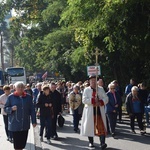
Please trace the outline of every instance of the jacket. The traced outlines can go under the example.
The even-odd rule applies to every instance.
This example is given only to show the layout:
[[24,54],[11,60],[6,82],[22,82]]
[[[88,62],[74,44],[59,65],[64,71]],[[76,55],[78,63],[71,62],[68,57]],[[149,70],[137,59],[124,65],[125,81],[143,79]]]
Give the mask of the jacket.
[[[126,103],[125,101],[127,113],[130,114],[134,114],[133,103],[132,99],[133,97],[132,93],[130,93],[126,98]],[[144,113],[144,106],[142,102],[140,103],[141,113]],[[138,95],[139,100],[141,101],[140,97]]]
[[38,96],[37,100],[37,104],[36,104],[39,109],[40,107],[40,116],[52,116],[53,114],[53,108],[52,107],[54,106],[50,107],[49,106],[47,107],[45,106],[46,102],[48,104],[52,104],[52,100],[50,94],[49,95],[45,95],[43,92],[42,90]]
[[[109,92],[107,92],[107,95],[109,99],[109,101],[106,105],[105,110],[106,113],[111,113],[115,110],[118,111],[118,109],[121,104],[121,98],[117,92],[115,92],[116,99],[116,103],[115,101],[115,97],[114,99],[113,93]],[[116,104],[118,104],[118,107],[115,107]]]
[[50,93],[52,101],[53,107],[54,115],[58,115],[60,111],[61,112],[62,111],[61,108],[61,95],[56,89],[53,93],[52,90]]
[[[4,110],[8,115],[8,130],[11,131],[21,131],[28,130],[30,127],[30,118],[31,116],[32,124],[36,124],[36,115],[32,100],[32,97],[30,95],[26,94],[25,95],[21,97],[16,95],[13,93],[9,95],[5,105]],[[12,111],[12,106],[16,106],[15,105],[17,106],[17,110],[16,111]]]

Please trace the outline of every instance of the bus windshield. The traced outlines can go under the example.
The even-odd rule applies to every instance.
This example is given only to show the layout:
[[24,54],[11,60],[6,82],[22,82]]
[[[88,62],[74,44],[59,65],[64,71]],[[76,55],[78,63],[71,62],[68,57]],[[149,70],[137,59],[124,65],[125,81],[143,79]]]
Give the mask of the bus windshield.
[[8,76],[9,74],[11,77],[15,77],[24,76],[24,69],[22,68],[11,68],[7,69]]

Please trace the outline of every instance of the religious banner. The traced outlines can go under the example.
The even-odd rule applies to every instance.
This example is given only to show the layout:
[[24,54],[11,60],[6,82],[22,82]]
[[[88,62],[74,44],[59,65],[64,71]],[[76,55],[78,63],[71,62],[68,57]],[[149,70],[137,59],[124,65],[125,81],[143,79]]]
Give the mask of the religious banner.
[[95,77],[97,72],[97,75],[101,75],[101,70],[100,66],[87,66],[87,75],[90,76],[92,75],[93,77],[95,74]]

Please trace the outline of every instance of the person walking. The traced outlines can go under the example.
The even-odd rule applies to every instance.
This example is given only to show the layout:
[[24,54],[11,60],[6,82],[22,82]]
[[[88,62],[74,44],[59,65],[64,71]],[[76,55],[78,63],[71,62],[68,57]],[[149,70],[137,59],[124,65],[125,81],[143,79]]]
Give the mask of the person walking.
[[27,140],[28,135],[28,131],[30,128],[30,116],[31,118],[33,127],[37,126],[36,125],[36,117],[35,110],[33,105],[32,98],[31,96],[24,92],[25,86],[23,82],[17,82],[16,81],[15,86],[16,91],[8,96],[8,98],[5,105],[4,110],[8,115],[8,130],[11,131],[12,131],[14,148],[16,150],[21,150],[25,148]]
[[144,108],[143,103],[142,103],[138,92],[139,90],[137,86],[133,86],[131,90],[131,93],[127,96],[126,101],[126,107],[127,113],[128,113],[130,117],[130,121],[131,131],[132,133],[136,134],[134,126],[135,122],[135,118],[137,118],[138,126],[139,126],[141,135],[145,134],[145,131],[143,131],[143,127],[142,118],[144,110]]
[[117,94],[120,98],[118,99],[120,100],[118,108],[118,117],[119,123],[122,123],[122,106],[123,102],[122,101],[123,93],[121,87],[120,88],[119,84],[117,80],[115,80],[111,82],[115,85],[115,92],[117,92]]
[[37,97],[38,95],[41,91],[42,84],[41,83],[37,83],[35,88],[32,89],[33,103],[34,103],[35,111],[37,112],[36,104],[37,102]]
[[79,123],[82,113],[82,98],[81,93],[79,93],[80,88],[79,87],[78,85],[74,85],[73,90],[69,95],[69,104],[73,115],[73,119],[74,131],[77,133],[79,130],[78,125],[79,127]]
[[27,84],[25,90],[25,92],[32,96],[33,98],[33,92],[30,85],[31,84]]
[[52,133],[51,137],[55,140],[58,139],[58,135],[56,129],[56,125],[57,127],[56,122],[57,124],[57,119],[58,115],[61,115],[62,108],[61,105],[61,95],[56,89],[56,84],[52,82],[50,85],[50,91],[53,107],[53,109],[54,115],[52,119]]
[[5,93],[1,95],[0,98],[0,108],[2,108],[3,122],[4,120],[5,130],[7,138],[8,141],[13,142],[12,132],[8,130],[8,116],[6,112],[4,111],[4,107],[8,97],[10,94],[10,89],[9,85],[5,85],[3,88],[4,92]]
[[89,143],[89,147],[92,148],[94,147],[93,143],[94,141],[93,137],[96,135],[99,136],[100,140],[100,145],[101,149],[105,149],[107,146],[107,144],[105,142],[105,137],[107,133],[107,129],[106,118],[104,107],[108,102],[108,98],[103,88],[99,87],[98,87],[97,94],[96,96],[96,88],[97,84],[96,77],[94,76],[90,76],[89,78],[90,86],[86,88],[85,89],[83,93],[82,101],[84,105],[83,113],[81,123],[81,135],[86,136],[88,137]]
[[40,108],[40,138],[42,142],[43,140],[43,135],[44,129],[46,126],[46,131],[47,143],[50,144],[51,142],[50,143],[50,138],[52,130],[52,125],[53,109],[52,100],[50,94],[50,90],[48,85],[44,85],[42,88],[43,91],[41,91],[37,99],[37,107]]
[[115,85],[112,83],[111,82],[108,86],[109,90],[107,93],[108,99],[109,97],[109,102],[107,103],[105,108],[107,117],[108,119],[110,130],[113,137],[115,136],[115,131],[117,120],[117,116],[118,110],[120,103],[119,105],[120,101],[120,97],[119,95],[115,90]]

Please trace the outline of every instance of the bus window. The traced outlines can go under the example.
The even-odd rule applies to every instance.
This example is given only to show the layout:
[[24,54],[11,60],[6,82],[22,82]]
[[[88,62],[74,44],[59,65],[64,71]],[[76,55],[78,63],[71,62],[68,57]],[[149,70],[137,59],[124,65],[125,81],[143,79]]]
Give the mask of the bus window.
[[23,68],[9,68],[7,71],[8,75],[10,75],[12,77],[18,77],[16,76],[20,77],[18,76],[24,76],[24,72]]

